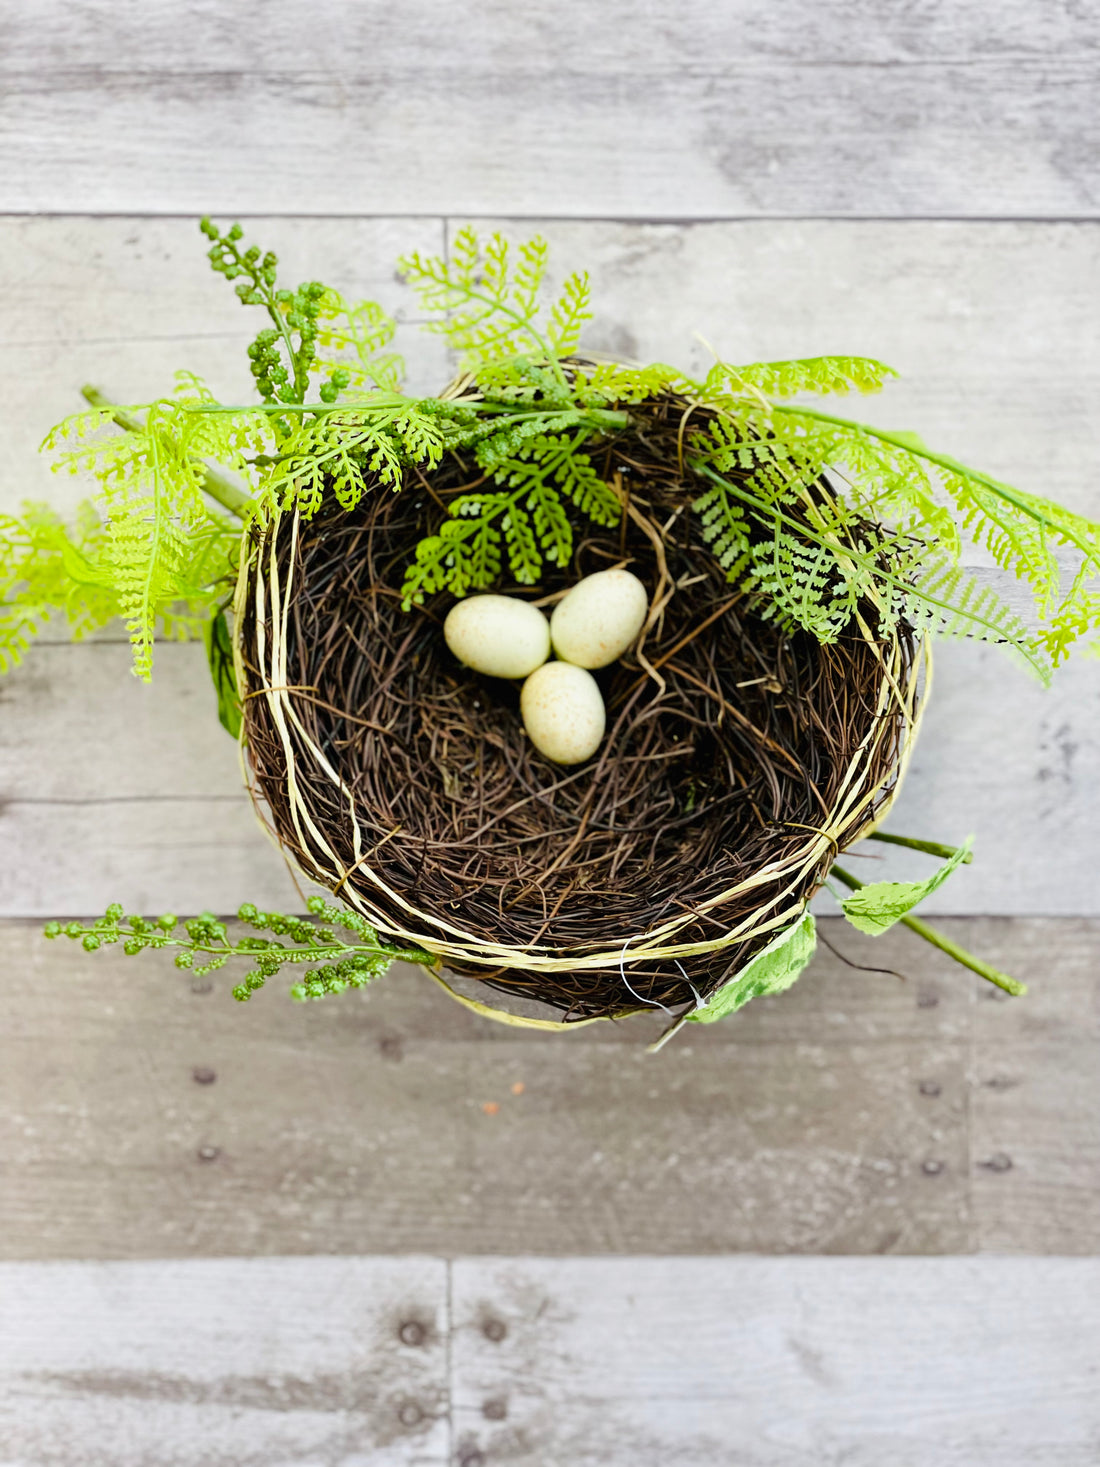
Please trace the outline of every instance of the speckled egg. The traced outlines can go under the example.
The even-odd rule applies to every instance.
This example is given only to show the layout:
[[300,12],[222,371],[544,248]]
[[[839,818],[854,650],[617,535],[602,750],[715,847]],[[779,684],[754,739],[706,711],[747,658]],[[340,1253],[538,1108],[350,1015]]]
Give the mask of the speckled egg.
[[528,677],[521,692],[521,713],[527,733],[535,747],[547,758],[557,763],[568,765],[584,762],[595,753],[605,732],[606,714],[601,692],[594,678],[582,668],[567,662],[546,662]]
[[647,614],[648,598],[644,584],[628,570],[615,569],[590,574],[572,588],[554,609],[550,623],[552,645],[558,658],[582,668],[595,669],[605,667],[621,656],[639,635]]
[[444,638],[450,650],[462,663],[476,671],[490,676],[509,679],[526,677],[547,660],[550,650],[550,627],[544,614],[529,603],[514,597],[487,594],[474,596],[458,601],[448,614],[444,623]]

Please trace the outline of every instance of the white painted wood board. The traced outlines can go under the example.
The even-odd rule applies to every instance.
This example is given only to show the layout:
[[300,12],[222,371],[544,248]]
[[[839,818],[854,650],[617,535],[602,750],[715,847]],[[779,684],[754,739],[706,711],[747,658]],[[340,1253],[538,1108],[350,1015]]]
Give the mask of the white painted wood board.
[[[506,1463],[528,1467],[811,1467],[1093,1467],[1100,1438],[1095,1340],[1100,1318],[1100,1265],[1094,1260],[567,1258],[361,1258],[0,1265],[0,1461],[7,1467],[108,1463],[113,1467],[425,1467]],[[401,1325],[424,1327],[423,1344],[403,1343]]]
[[886,0],[847,0],[827,7],[748,0],[717,6],[702,0],[511,5],[504,0],[409,0],[400,7],[321,0],[308,15],[288,0],[265,4],[262,24],[242,21],[239,8],[221,0],[25,4],[7,0],[0,100],[0,209],[27,212],[443,213],[464,211],[644,218],[798,216],[1096,217],[1100,196],[1096,112],[1098,22],[1093,9],[1064,0],[892,5]]

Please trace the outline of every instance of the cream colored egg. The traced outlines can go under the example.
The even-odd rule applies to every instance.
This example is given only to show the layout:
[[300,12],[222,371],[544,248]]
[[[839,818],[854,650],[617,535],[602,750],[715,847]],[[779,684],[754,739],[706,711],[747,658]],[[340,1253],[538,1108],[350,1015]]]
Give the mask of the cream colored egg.
[[517,598],[488,594],[474,596],[458,601],[448,614],[444,624],[444,637],[451,652],[465,665],[486,675],[503,678],[524,678],[545,662],[550,652],[549,622],[540,610]]
[[648,597],[643,583],[628,570],[616,569],[590,574],[572,588],[554,609],[550,623],[552,644],[558,658],[582,668],[593,669],[605,667],[622,655],[637,637],[644,623],[648,608]]
[[590,673],[570,662],[546,662],[528,677],[521,692],[521,712],[528,735],[537,749],[551,761],[567,765],[583,762],[596,752],[606,728],[606,713],[600,689]]

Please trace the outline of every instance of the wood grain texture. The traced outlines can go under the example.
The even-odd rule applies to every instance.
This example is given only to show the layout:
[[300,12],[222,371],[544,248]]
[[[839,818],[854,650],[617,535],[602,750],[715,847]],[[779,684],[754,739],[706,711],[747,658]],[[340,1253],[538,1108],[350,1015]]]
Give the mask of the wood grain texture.
[[[43,940],[33,924],[0,925],[0,969],[6,976],[6,1062],[0,1074],[0,1256],[16,1259],[382,1252],[481,1253],[961,1253],[984,1249],[1089,1254],[1100,1245],[1095,1199],[1100,1079],[1095,1037],[1078,1033],[1077,1009],[1096,1000],[1096,922],[950,922],[949,931],[1034,984],[1045,1029],[989,1033],[977,982],[902,931],[872,943],[831,922],[824,934],[853,959],[910,974],[909,981],[847,969],[823,947],[810,972],[785,996],[755,1002],[735,1019],[683,1034],[654,1057],[642,1050],[661,1025],[645,1018],[551,1037],[500,1028],[466,1013],[413,969],[396,970],[370,993],[299,1007],[274,990],[241,1007],[228,998],[229,978],[195,980],[163,961],[126,961]],[[983,1083],[1007,1062],[1020,1088],[1011,1117],[990,1112]],[[1060,1133],[1051,1101],[1056,1077],[1073,1070],[1074,1125]],[[988,1169],[994,1148],[1013,1158],[1007,1173]]]
[[480,1461],[558,1467],[725,1467],[1093,1467],[1100,1435],[1095,1349],[1100,1293],[1100,1267],[1095,1260],[645,1259],[519,1260],[459,1259],[453,1269],[455,1352],[454,1423],[457,1442]]
[[18,1467],[111,1463],[111,1467],[485,1467],[494,1463],[533,1467],[884,1467],[1093,1467],[1100,1432],[1094,1340],[1100,1317],[1100,1267],[1094,1259],[498,1258],[294,1258],[0,1266],[0,1453]]
[[32,1269],[0,1266],[0,1459],[8,1467],[44,1467],[77,1462],[89,1467],[305,1467],[449,1467],[447,1266],[439,1259],[295,1259],[139,1264],[63,1264]]
[[957,5],[937,0],[900,8],[879,0],[847,0],[835,6],[683,3],[531,5],[411,0],[395,25],[392,8],[376,3],[314,5],[308,26],[288,0],[265,5],[263,24],[244,25],[226,0],[118,5],[96,0],[75,10],[55,0],[30,8],[7,0],[0,111],[0,208],[9,212],[443,213],[465,210],[608,217],[899,216],[1096,217],[1100,202],[1095,96],[1099,29],[1094,13],[1067,0]]

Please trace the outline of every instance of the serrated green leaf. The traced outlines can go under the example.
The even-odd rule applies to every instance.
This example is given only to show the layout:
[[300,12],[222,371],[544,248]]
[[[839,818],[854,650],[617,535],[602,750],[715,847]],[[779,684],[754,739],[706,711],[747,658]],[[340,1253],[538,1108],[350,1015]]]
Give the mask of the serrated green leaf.
[[242,723],[239,695],[234,665],[232,644],[225,612],[221,611],[204,625],[203,632],[209,666],[216,693],[219,722],[234,739],[238,739]]
[[736,977],[716,992],[704,1007],[688,1015],[689,1020],[700,1023],[710,1023],[738,1010],[754,998],[780,992],[791,986],[809,964],[816,947],[816,924],[812,914],[807,910],[793,925],[780,932],[765,948],[760,951]]
[[866,884],[843,901],[842,908],[848,921],[860,931],[876,936],[886,931],[944,883],[970,853],[974,837],[969,835],[966,840],[933,876],[922,882],[882,882]]

